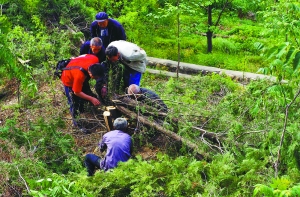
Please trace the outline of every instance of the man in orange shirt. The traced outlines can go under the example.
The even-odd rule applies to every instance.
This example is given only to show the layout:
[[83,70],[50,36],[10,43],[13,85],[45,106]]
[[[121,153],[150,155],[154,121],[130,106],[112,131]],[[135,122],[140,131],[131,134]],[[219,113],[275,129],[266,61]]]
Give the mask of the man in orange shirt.
[[86,132],[86,130],[79,125],[76,119],[79,113],[84,111],[84,104],[88,101],[92,103],[93,105],[97,106],[101,104],[96,95],[91,91],[89,83],[89,78],[96,79],[100,77],[104,74],[104,69],[99,62],[98,58],[94,55],[90,54],[85,54],[72,59],[62,73],[61,79],[64,86],[67,99],[70,106],[70,110],[73,120],[74,126],[79,127],[82,131]]

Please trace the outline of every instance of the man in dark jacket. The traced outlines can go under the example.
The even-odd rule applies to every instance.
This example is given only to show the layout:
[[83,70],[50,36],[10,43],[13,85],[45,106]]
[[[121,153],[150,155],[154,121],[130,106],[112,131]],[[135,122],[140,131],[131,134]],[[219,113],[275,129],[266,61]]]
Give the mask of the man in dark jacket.
[[111,18],[108,18],[108,15],[104,12],[100,12],[95,16],[96,19],[97,20],[93,21],[90,27],[91,35],[92,39],[94,37],[99,37],[102,39],[104,48],[107,48],[108,44],[112,42],[112,41],[121,40],[126,40],[126,36],[125,31],[123,27],[118,21]]
[[127,120],[124,118],[118,118],[114,121],[113,126],[115,130],[109,132],[103,135],[102,141],[98,145],[101,152],[106,150],[106,154],[104,158],[100,158],[100,157],[94,154],[86,154],[84,162],[88,172],[88,176],[93,176],[96,168],[106,171],[113,168],[117,166],[119,162],[125,162],[131,157],[132,151],[132,143],[130,134],[125,133],[127,128]]
[[98,57],[100,63],[106,59],[105,51],[105,47],[103,47],[103,43],[101,39],[102,38],[97,37],[95,37],[90,40],[91,41],[87,41],[83,44],[82,45],[80,49],[80,55],[87,54],[92,54]]

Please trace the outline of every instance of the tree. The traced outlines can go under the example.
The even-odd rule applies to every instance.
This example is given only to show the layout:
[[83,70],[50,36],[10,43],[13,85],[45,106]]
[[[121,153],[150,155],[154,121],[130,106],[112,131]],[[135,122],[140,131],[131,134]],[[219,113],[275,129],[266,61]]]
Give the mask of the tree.
[[[267,33],[279,44],[272,47],[265,47],[260,43],[256,44],[263,51],[265,56],[269,59],[270,63],[269,67],[260,69],[261,72],[277,76],[278,80],[278,84],[275,84],[270,90],[279,92],[279,95],[283,95],[286,107],[285,120],[278,150],[277,160],[274,164],[275,168],[275,176],[278,177],[279,164],[283,161],[282,151],[283,143],[288,122],[289,108],[295,101],[300,94],[299,84],[300,84],[298,77],[300,72],[300,51],[299,38],[300,34],[299,31],[300,25],[299,21],[300,13],[300,3],[296,1],[284,2],[286,1],[280,1],[275,4],[268,10],[262,13],[266,22],[269,31]],[[289,79],[288,84],[281,84],[282,79]],[[295,88],[297,88],[296,94],[294,96]]]
[[218,0],[214,1],[216,2],[206,1],[204,4],[207,10],[207,20],[208,18],[207,25],[208,23],[207,28],[206,36],[207,38],[207,50],[209,53],[212,52],[213,44],[212,46],[213,28],[211,27],[216,27],[219,25],[221,18],[222,15],[224,11],[227,7],[230,2],[231,4],[231,1],[227,0],[224,2],[221,10],[218,15],[216,22],[213,25],[212,18],[212,11],[214,7],[216,7]]

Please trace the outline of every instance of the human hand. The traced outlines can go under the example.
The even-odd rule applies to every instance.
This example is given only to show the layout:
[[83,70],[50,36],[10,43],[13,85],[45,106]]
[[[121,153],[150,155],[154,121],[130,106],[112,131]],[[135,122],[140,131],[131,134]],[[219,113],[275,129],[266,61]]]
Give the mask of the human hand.
[[93,98],[89,101],[91,101],[93,105],[97,106],[101,104],[99,100],[97,98],[91,97]]
[[105,86],[103,86],[101,90],[101,94],[102,98],[106,97],[107,93],[107,87]]

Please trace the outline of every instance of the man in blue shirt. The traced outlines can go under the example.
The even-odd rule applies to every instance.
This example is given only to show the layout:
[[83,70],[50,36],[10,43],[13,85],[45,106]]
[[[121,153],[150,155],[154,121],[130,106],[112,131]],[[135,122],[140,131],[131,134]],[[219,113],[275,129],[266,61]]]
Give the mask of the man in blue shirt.
[[96,19],[97,20],[93,21],[90,27],[91,35],[92,39],[94,37],[99,37],[102,39],[104,48],[107,48],[108,44],[114,41],[119,40],[126,40],[126,36],[125,31],[122,25],[116,20],[107,17],[109,16],[104,12],[100,12],[95,16]]
[[106,59],[105,51],[105,47],[103,47],[103,43],[101,39],[102,38],[97,37],[95,37],[90,40],[91,41],[87,41],[83,44],[82,45],[80,49],[80,55],[87,54],[92,54],[98,57],[100,63]]
[[113,126],[115,130],[109,132],[104,135],[102,140],[99,144],[99,148],[101,152],[106,150],[106,154],[103,159],[94,154],[87,154],[85,158],[85,165],[88,172],[88,176],[93,176],[96,168],[102,169],[105,171],[116,167],[119,162],[125,162],[131,157],[132,151],[132,143],[130,134],[125,133],[127,128],[127,120],[124,118],[118,118],[114,121]]

